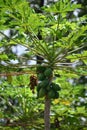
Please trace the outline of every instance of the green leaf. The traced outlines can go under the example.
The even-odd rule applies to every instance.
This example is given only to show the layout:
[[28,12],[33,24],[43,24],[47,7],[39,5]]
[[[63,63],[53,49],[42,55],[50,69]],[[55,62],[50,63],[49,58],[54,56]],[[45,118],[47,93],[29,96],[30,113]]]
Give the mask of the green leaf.
[[0,60],[8,60],[8,56],[5,54],[0,54]]
[[85,114],[86,111],[85,106],[80,107],[82,106],[78,107],[76,107],[77,111],[77,113],[81,114]]

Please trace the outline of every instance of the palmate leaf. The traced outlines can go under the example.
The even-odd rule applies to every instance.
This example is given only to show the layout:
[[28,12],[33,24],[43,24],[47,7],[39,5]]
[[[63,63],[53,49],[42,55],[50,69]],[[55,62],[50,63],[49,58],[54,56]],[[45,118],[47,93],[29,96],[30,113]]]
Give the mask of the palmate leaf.
[[[31,32],[31,29],[30,28],[32,28],[32,31],[33,29],[34,33],[37,33],[39,25],[40,26],[44,26],[43,18],[41,17],[42,16],[35,13],[34,12],[30,7],[28,2],[24,1],[19,1],[17,4],[17,1],[12,1],[14,2],[9,1],[5,2],[7,3],[1,4],[1,13],[0,15],[2,20],[0,21],[2,25],[3,24],[1,27],[1,29],[4,28],[5,30],[5,26],[8,28],[13,28],[19,31],[27,33],[27,34]],[[19,28],[20,26],[20,30]]]
[[79,4],[77,5],[70,2],[72,1],[68,0],[63,0],[65,1],[60,0],[56,5],[57,10],[62,13],[63,12],[72,11],[78,8],[81,8],[81,5]]
[[[66,30],[66,32],[69,30],[73,30],[71,31],[76,30],[76,27],[78,30],[78,26],[77,23],[74,23],[70,21],[64,20],[64,21],[60,23],[58,29],[60,30],[64,30],[62,31]],[[58,23],[55,23],[51,28],[55,30],[57,30]],[[66,25],[65,23],[66,21]]]
[[[51,42],[49,40],[49,43],[44,42],[44,40],[40,41],[37,36],[37,33],[40,26],[42,30],[43,31],[44,31],[44,27],[47,23],[46,22],[48,21],[45,21],[47,16],[46,17],[42,15],[37,15],[29,6],[27,2],[19,2],[19,5],[15,4],[16,1],[12,3],[12,6],[9,6],[8,8],[8,4],[4,5],[4,10],[2,7],[2,14],[7,15],[7,20],[8,18],[13,19],[8,23],[8,27],[16,29],[19,33],[20,34],[26,34],[29,38],[27,44],[25,39],[26,39],[25,35],[21,35],[25,38],[19,38],[11,39],[10,43],[9,41],[9,46],[11,42],[21,44],[30,50],[32,53],[32,54],[41,56],[48,61],[44,63],[46,64],[50,64],[56,68],[58,61],[60,64],[60,61],[64,62],[67,55],[73,53],[74,49],[78,49],[79,48],[78,45],[79,45],[84,41],[82,40],[78,42],[78,40],[83,34],[83,38],[86,30],[87,30],[87,28],[84,26],[80,27],[80,30],[78,24],[72,22],[66,21],[66,24],[65,21],[58,24],[59,23],[55,22],[50,26],[51,28],[50,30],[49,27],[46,27],[46,29],[48,28],[50,34],[56,35],[57,31],[59,31],[60,34],[61,30],[63,32],[59,38],[58,40]],[[62,13],[62,7],[66,13],[68,11],[73,7],[73,9],[77,8],[77,5],[74,5],[70,3],[71,2],[67,0],[65,1],[60,1],[58,2],[54,5],[56,9]],[[68,30],[71,32],[66,36],[65,36]],[[8,13],[6,13],[6,10],[8,10]],[[55,30],[52,32],[53,28]],[[7,2],[10,4],[11,5],[11,3]],[[59,7],[59,8],[56,7],[60,6]],[[71,50],[73,51],[68,51]],[[68,6],[67,4],[68,2]],[[36,24],[33,24],[34,23]],[[33,47],[30,47],[31,46]]]
[[4,6],[5,5],[13,5],[18,4],[24,1],[26,0],[21,1],[23,0],[16,1],[18,0],[12,0],[14,1],[10,0],[0,0],[0,7]]
[[[79,28],[77,26],[76,30],[74,30],[70,33],[69,34],[67,37],[62,37],[61,41],[64,45],[65,43],[65,46],[69,46],[67,47],[72,48],[74,46],[78,46],[84,42],[84,39],[81,37],[84,37],[85,34],[86,36],[87,26],[83,26]],[[78,39],[81,38],[81,40]]]
[[55,6],[54,4],[48,8],[45,9],[45,11],[52,13],[62,13],[60,14],[64,13],[75,10],[75,9],[80,8],[81,8],[81,5],[79,4],[70,3],[72,2],[69,0],[58,0],[60,1],[56,2]]
[[70,61],[73,62],[77,60],[85,61],[87,64],[87,51],[83,51],[82,54],[75,54],[69,55],[65,58],[72,60]]
[[8,56],[5,54],[0,54],[0,60],[8,60]]
[[83,114],[83,116],[86,112],[86,110],[85,106],[80,106],[82,107],[77,107],[77,114]]

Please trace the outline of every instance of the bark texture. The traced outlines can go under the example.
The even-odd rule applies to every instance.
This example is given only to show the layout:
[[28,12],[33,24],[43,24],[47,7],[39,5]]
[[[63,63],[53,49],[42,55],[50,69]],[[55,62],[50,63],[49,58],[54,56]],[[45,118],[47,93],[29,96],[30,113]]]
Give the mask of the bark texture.
[[45,99],[45,103],[44,116],[45,129],[46,130],[50,130],[50,111],[51,101],[50,100],[46,95]]

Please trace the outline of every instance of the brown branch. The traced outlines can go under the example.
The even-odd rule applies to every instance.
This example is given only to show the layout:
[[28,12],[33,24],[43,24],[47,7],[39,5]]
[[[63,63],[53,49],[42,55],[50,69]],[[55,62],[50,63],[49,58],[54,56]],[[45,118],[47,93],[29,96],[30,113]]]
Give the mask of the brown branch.
[[9,123],[5,125],[6,127],[9,126],[10,127],[11,126],[15,127],[20,126],[25,127],[30,125],[28,124],[26,124],[22,122],[23,123],[12,122],[14,123]]
[[0,73],[0,76],[13,76],[17,75],[30,74],[37,74],[33,71],[29,71],[25,72],[14,72],[4,73]]

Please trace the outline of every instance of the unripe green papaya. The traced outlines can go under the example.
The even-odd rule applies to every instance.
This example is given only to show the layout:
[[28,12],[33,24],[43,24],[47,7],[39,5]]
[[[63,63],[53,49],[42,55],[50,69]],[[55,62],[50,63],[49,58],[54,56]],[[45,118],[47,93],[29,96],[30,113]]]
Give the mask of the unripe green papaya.
[[49,91],[51,88],[51,86],[49,85],[45,88]]
[[38,74],[38,80],[43,81],[45,79],[45,75],[43,73],[39,73],[41,74]]
[[60,98],[59,97],[59,93],[57,92],[55,92],[55,95],[54,99]]
[[39,83],[36,88],[37,90],[38,92],[42,86],[41,87],[41,83]]
[[44,74],[46,77],[50,77],[52,74],[52,69],[51,68],[47,68],[44,73]]
[[53,84],[51,84],[54,90],[56,91],[60,91],[61,89],[61,88],[59,84],[51,83]]
[[55,91],[51,89],[48,93],[48,97],[51,98],[55,98]]
[[39,97],[44,97],[46,93],[45,89],[43,88],[42,87],[39,91]]
[[37,98],[39,98],[39,91],[37,91]]
[[42,81],[41,84],[41,85],[43,88],[48,86],[49,85],[49,81],[50,80],[46,79]]
[[37,68],[37,73],[43,73],[46,69],[46,67],[44,66],[38,65]]

